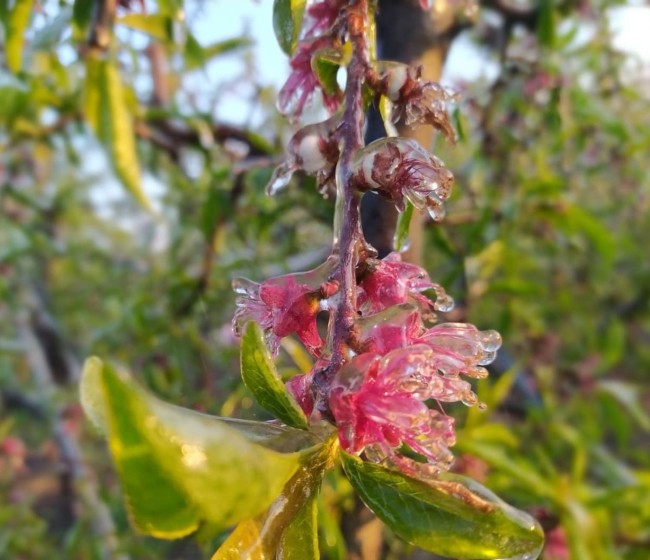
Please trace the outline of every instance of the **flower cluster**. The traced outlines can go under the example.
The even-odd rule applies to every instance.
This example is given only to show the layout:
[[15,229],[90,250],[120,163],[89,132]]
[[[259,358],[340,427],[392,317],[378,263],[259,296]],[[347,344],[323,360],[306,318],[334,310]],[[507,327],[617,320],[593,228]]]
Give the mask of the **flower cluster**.
[[[470,380],[485,377],[501,341],[499,334],[462,323],[437,323],[437,314],[451,311],[454,302],[421,267],[404,262],[398,252],[379,259],[363,237],[359,221],[359,201],[364,192],[374,191],[403,212],[409,203],[440,221],[444,215],[444,204],[450,195],[454,177],[441,160],[427,152],[415,140],[399,137],[382,138],[363,147],[360,132],[349,123],[362,125],[362,84],[371,91],[364,99],[385,99],[391,108],[391,119],[408,125],[425,123],[438,128],[451,142],[456,137],[445,106],[454,97],[439,85],[422,79],[420,70],[395,62],[357,61],[348,66],[348,81],[356,80],[357,100],[350,106],[359,110],[357,116],[348,108],[319,123],[299,129],[289,141],[286,159],[273,173],[266,192],[276,194],[298,170],[315,177],[320,191],[336,186],[335,240],[331,255],[323,265],[307,273],[289,274],[257,283],[240,278],[233,284],[238,294],[234,328],[239,334],[248,320],[259,322],[272,353],[277,354],[282,337],[296,336],[316,360],[310,372],[289,379],[287,388],[311,420],[325,419],[336,425],[341,445],[346,451],[417,476],[429,476],[449,467],[452,457],[449,449],[455,442],[454,421],[442,409],[443,403],[461,402],[469,406],[478,404]],[[322,87],[314,71],[320,60],[343,65],[342,40],[358,41],[356,56],[368,56],[359,29],[367,14],[355,4],[336,0],[308,1],[301,36],[291,61],[292,73],[279,95],[280,110],[297,119],[313,94]],[[322,92],[326,108],[334,114],[341,98]],[[328,320],[326,340],[321,335],[318,322]]]

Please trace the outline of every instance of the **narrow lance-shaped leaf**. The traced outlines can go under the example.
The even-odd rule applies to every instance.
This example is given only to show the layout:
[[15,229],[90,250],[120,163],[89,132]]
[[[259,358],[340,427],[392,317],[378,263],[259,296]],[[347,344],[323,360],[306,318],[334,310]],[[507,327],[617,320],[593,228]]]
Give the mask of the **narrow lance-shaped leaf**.
[[414,207],[411,203],[407,201],[405,210],[399,213],[394,238],[394,246],[396,251],[400,252],[406,250],[408,247],[408,235],[409,233],[411,220],[413,215]]
[[319,448],[313,445],[318,442],[306,432],[254,422],[230,422],[165,403],[147,392],[124,373],[116,371],[95,358],[86,361],[81,383],[82,404],[89,417],[105,430],[114,461],[121,480],[131,518],[135,526],[144,533],[163,538],[176,538],[192,532],[204,523],[221,530],[264,511],[280,493],[302,463]]
[[[213,556],[212,560],[239,560],[243,558],[254,558],[258,560],[318,560],[318,543],[316,518],[317,512],[316,501],[325,471],[330,468],[337,448],[335,438],[330,437],[318,453],[313,455],[309,461],[303,465],[287,484],[281,494],[266,512],[237,526],[233,532]],[[332,429],[326,429],[322,437],[332,436]]]
[[85,113],[88,124],[108,151],[110,162],[118,177],[134,197],[146,208],[151,210],[151,204],[142,186],[132,119],[127,106],[120,76],[114,61],[106,59],[101,59],[91,53],[86,60]]
[[535,520],[527,514],[511,507],[479,484],[465,477],[449,474],[441,475],[440,479],[423,481],[416,480],[376,464],[365,462],[349,454],[342,453],[343,466],[350,481],[370,509],[403,539],[428,551],[457,558],[484,559],[536,559],[543,544],[543,532]]
[[128,13],[117,20],[117,23],[146,34],[161,41],[168,41],[171,37],[171,32],[173,23],[171,17],[160,14],[146,14]]
[[27,28],[32,11],[34,0],[16,0],[13,8],[9,11],[5,25],[6,32],[5,45],[5,51],[6,63],[9,69],[15,73],[19,72],[22,68],[23,51],[25,39],[25,32]]
[[285,53],[291,55],[295,49],[300,33],[305,8],[306,0],[274,0],[273,11],[273,24],[276,37],[280,46]]
[[252,321],[247,324],[242,338],[241,357],[241,370],[244,383],[253,394],[260,406],[288,425],[295,427],[306,428],[308,425],[308,421],[304,413],[296,401],[288,392],[278,373],[270,353],[264,341],[264,335],[258,324]]

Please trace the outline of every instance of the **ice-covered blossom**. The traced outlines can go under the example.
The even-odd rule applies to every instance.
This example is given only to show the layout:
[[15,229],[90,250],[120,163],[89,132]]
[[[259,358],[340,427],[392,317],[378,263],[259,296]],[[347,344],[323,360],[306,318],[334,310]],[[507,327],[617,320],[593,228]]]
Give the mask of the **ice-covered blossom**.
[[[426,330],[417,319],[417,312],[403,305],[387,309],[383,314],[394,312],[389,321],[379,321],[369,332],[372,344],[370,351],[355,357],[337,374],[330,393],[329,404],[337,425],[342,446],[349,452],[359,454],[364,451],[368,459],[399,468],[407,472],[434,473],[447,468],[453,458],[448,448],[454,444],[453,420],[438,410],[428,408],[424,401],[459,402],[472,406],[478,402],[470,383],[459,376],[482,378],[488,374],[483,366],[491,362],[501,342],[500,336],[494,331],[480,331],[471,325],[456,323],[441,324]],[[428,461],[425,466],[399,453],[404,444]]]
[[421,77],[422,67],[416,68],[405,64],[394,62],[382,62],[377,65],[379,74],[380,90],[390,101],[392,106],[391,119],[394,123],[402,119],[406,127],[418,124],[429,124],[442,131],[447,139],[451,142],[455,142],[455,131],[451,123],[446,104],[456,99],[456,95],[447,90],[438,83],[426,80]]
[[[454,420],[437,410],[428,408],[423,401],[432,398],[435,374],[429,365],[432,352],[427,346],[415,346],[407,349],[396,350],[382,357],[371,354],[363,354],[352,359],[336,376],[330,392],[329,403],[337,425],[341,445],[347,452],[357,454],[365,452],[367,459],[414,474],[423,472],[434,473],[448,468],[453,458],[448,448],[455,443]],[[420,463],[400,453],[404,444],[425,459],[427,463]]]
[[238,296],[236,300],[237,309],[233,319],[233,327],[236,335],[240,336],[246,323],[251,320],[257,322],[265,333],[266,341],[273,354],[277,354],[280,340],[294,333],[311,354],[318,355],[323,345],[317,326],[316,317],[321,308],[321,302],[332,295],[331,283],[328,283],[328,277],[335,265],[334,259],[330,259],[319,267],[306,273],[290,274],[270,279],[260,284],[243,278],[233,280],[233,287]]
[[373,190],[396,205],[398,210],[403,211],[408,200],[418,209],[426,209],[434,220],[440,220],[444,215],[443,203],[450,195],[453,182],[453,176],[440,159],[428,153],[414,140],[398,137],[378,139],[357,152],[351,166],[351,181],[359,191]]
[[[403,262],[399,253],[393,252],[380,260],[374,258],[366,261],[366,270],[361,276],[358,286],[358,299],[359,311],[365,316],[382,310],[390,306],[411,302],[416,303],[428,318],[433,310],[447,312],[453,307],[453,301],[439,284],[433,283],[425,270],[414,264]],[[421,293],[430,290],[436,294],[435,302]]]
[[339,155],[339,146],[335,134],[340,121],[340,115],[338,114],[322,122],[308,125],[298,130],[291,139],[287,147],[287,155],[285,161],[275,169],[267,186],[267,194],[274,195],[287,184],[295,171],[301,170],[308,174],[316,177],[319,190],[324,191],[332,178]]

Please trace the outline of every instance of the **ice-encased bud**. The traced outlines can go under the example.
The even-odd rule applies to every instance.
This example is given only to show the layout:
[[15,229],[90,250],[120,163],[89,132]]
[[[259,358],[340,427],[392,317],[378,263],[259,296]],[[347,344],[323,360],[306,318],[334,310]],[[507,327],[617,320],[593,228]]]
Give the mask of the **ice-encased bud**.
[[375,192],[395,204],[398,210],[403,211],[406,207],[406,201],[410,201],[415,207],[421,210],[426,209],[434,219],[439,220],[444,216],[443,202],[449,198],[454,177],[441,160],[425,151],[415,140],[397,137],[376,140],[356,153],[350,167],[350,180],[352,185],[362,192],[370,190]]
[[401,120],[407,126],[418,124],[429,124],[442,132],[448,141],[455,142],[456,136],[447,107],[449,103],[457,101],[458,95],[450,91],[439,84],[422,78],[422,68],[391,61],[379,61],[373,66],[379,77],[380,92],[390,100],[391,104],[390,120],[395,123]]
[[276,168],[266,188],[267,194],[273,195],[287,185],[295,171],[301,170],[308,174],[316,177],[319,190],[324,191],[333,177],[335,167],[339,157],[339,148],[335,133],[342,117],[338,114],[322,122],[309,125],[301,128],[296,132],[288,143],[286,160]]

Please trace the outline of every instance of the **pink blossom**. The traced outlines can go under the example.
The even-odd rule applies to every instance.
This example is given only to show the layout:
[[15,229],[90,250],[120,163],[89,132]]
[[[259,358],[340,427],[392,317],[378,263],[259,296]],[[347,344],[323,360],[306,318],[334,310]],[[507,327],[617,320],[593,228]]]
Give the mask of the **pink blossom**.
[[318,89],[321,93],[324,107],[331,115],[338,109],[341,99],[340,91],[330,95],[323,89],[312,67],[312,59],[317,50],[333,48],[334,44],[331,38],[324,36],[315,39],[305,40],[299,43],[293,56],[290,61],[291,74],[279,92],[277,105],[279,112],[294,119],[298,119],[302,113],[307,102]]
[[341,14],[341,9],[345,3],[343,0],[321,0],[313,2],[307,7],[305,21],[303,27],[304,31],[303,36],[310,37],[326,34],[330,31]]
[[265,332],[266,341],[273,354],[277,355],[280,339],[295,333],[311,354],[318,356],[323,345],[317,327],[316,317],[322,306],[327,306],[326,300],[335,295],[339,285],[330,278],[338,262],[337,256],[330,256],[323,264],[312,270],[306,272],[290,274],[272,278],[260,284],[244,278],[238,278],[233,281],[233,288],[238,295],[236,302],[237,309],[233,319],[233,329],[236,335],[240,336],[246,323],[251,320],[256,321]]
[[443,203],[450,195],[453,182],[453,175],[438,158],[428,153],[414,140],[396,137],[378,139],[357,152],[351,166],[351,180],[353,185],[361,191],[373,190],[396,205],[398,210],[403,211],[408,200],[418,209],[426,208],[433,219],[440,220],[444,215]]
[[294,398],[306,415],[309,417],[312,413],[314,409],[314,401],[313,394],[311,389],[313,380],[313,374],[299,374],[294,376],[285,384],[288,391]]
[[[365,451],[368,459],[415,474],[425,469],[430,473],[448,468],[453,458],[448,448],[455,443],[454,423],[453,419],[436,410],[429,409],[424,403],[426,396],[426,388],[432,374],[428,363],[431,350],[424,346],[415,346],[407,349],[400,349],[381,357],[371,354],[363,354],[354,358],[337,374],[330,393],[329,404],[336,421],[342,447],[348,452],[358,454]],[[401,454],[400,449],[404,444],[428,461],[426,466]]]
[[[362,276],[359,282],[358,301],[359,309],[364,316],[378,312],[390,306],[411,302],[416,303],[427,318],[433,317],[432,310],[450,311],[453,306],[453,300],[448,296],[440,285],[433,283],[425,270],[414,264],[403,262],[399,253],[394,252],[379,260],[371,259],[367,261],[367,270]],[[436,295],[436,303],[421,293],[428,290],[433,291]]]
[[266,281],[260,284],[240,278],[234,286],[239,296],[236,301],[237,308],[233,322],[235,334],[239,336],[248,321],[253,320],[260,324],[265,333],[267,344],[274,355],[278,353],[280,339],[295,333],[309,351],[313,354],[318,354],[322,346],[322,341],[317,329],[316,316],[319,310],[319,301],[317,295],[310,286],[298,283],[292,274]]

